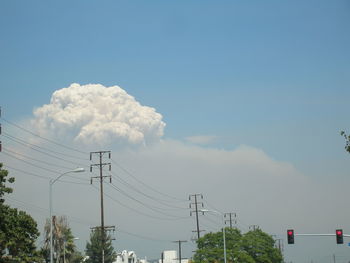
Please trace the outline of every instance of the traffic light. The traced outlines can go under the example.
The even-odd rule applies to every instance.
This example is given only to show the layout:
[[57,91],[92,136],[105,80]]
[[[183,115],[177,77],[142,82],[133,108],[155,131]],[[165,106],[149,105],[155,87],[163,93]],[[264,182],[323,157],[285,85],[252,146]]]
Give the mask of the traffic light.
[[343,244],[343,230],[341,229],[337,229],[336,232],[336,240],[337,244]]
[[290,229],[288,231],[287,229],[287,234],[288,244],[294,244],[294,230]]

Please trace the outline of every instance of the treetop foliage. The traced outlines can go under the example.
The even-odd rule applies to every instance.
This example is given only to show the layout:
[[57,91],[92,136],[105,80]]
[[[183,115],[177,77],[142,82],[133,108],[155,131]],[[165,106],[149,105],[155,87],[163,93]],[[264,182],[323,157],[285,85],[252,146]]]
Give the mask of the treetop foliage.
[[4,203],[5,199],[4,201],[3,196],[6,194],[8,194],[13,192],[13,190],[12,188],[7,186],[6,183],[12,183],[15,181],[14,177],[7,178],[8,174],[8,171],[3,169],[3,165],[4,164],[0,163],[0,202],[1,204]]
[[35,242],[39,235],[37,224],[33,218],[23,211],[19,211],[16,209],[4,204],[5,201],[3,197],[6,194],[12,193],[13,189],[7,186],[6,183],[14,183],[14,177],[7,178],[8,174],[7,170],[2,169],[3,166],[0,162],[0,263],[7,262],[22,262],[26,263],[39,262],[41,258],[36,248]]
[[[275,243],[273,238],[259,229],[242,234],[237,228],[225,228],[227,262],[230,263],[236,262],[245,263],[283,263],[283,258],[281,253],[274,245]],[[224,262],[223,236],[222,232],[218,232],[214,233],[208,233],[197,241],[197,246],[198,248],[194,256],[194,261],[197,263],[213,263]]]
[[[89,258],[84,262],[88,263],[98,263],[102,262],[102,241],[101,243],[102,235],[102,231],[100,230],[94,230],[90,235],[90,240],[86,245],[86,254]],[[105,263],[113,263],[117,256],[112,245],[112,241],[110,235],[105,234],[104,251],[104,259]]]
[[350,153],[350,135],[347,135],[344,131],[340,131],[342,132],[340,133],[342,137],[343,135],[344,139],[345,137],[346,143],[345,147],[344,147],[346,151]]

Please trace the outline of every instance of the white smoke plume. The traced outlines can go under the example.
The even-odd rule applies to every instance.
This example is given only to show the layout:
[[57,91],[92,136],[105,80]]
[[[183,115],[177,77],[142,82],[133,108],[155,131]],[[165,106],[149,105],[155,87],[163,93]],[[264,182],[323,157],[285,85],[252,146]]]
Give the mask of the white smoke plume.
[[85,144],[92,144],[105,145],[111,143],[119,143],[137,145],[159,140],[163,135],[165,124],[162,120],[162,115],[156,112],[154,108],[143,106],[124,90],[117,86],[106,87],[99,84],[94,84],[82,85],[74,83],[68,87],[55,91],[51,98],[50,104],[47,104],[34,110],[34,118],[31,123],[36,130],[41,134],[50,134],[54,133],[55,136],[66,136],[73,137],[74,140]]

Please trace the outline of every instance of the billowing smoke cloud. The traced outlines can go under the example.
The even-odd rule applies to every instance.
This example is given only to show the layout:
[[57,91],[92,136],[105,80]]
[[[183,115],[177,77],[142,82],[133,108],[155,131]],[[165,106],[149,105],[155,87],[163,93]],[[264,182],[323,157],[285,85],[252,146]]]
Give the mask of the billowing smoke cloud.
[[123,143],[137,145],[159,140],[163,133],[165,124],[162,120],[162,115],[156,112],[154,108],[143,106],[124,90],[117,86],[107,87],[97,84],[80,85],[75,83],[66,88],[61,89],[54,92],[51,98],[50,104],[44,105],[33,112],[35,117],[31,123],[38,132],[48,134],[53,133],[57,136],[72,136],[75,141],[87,144],[92,144],[105,145],[111,143]]

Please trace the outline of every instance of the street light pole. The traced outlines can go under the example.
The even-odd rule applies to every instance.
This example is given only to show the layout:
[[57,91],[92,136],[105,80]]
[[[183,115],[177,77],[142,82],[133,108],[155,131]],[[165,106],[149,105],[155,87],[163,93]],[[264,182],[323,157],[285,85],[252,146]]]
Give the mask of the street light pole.
[[203,209],[199,211],[202,212],[210,212],[215,213],[220,215],[222,219],[222,223],[223,227],[222,230],[223,234],[223,238],[224,254],[224,263],[227,263],[226,249],[226,245],[225,228],[225,223],[224,214],[218,211],[214,210],[211,210]]
[[50,215],[50,263],[54,263],[53,260],[53,231],[52,212],[52,187],[53,185],[58,179],[67,174],[70,173],[84,172],[86,170],[83,168],[76,168],[76,169],[66,172],[60,175],[56,178],[49,181],[49,197]]

